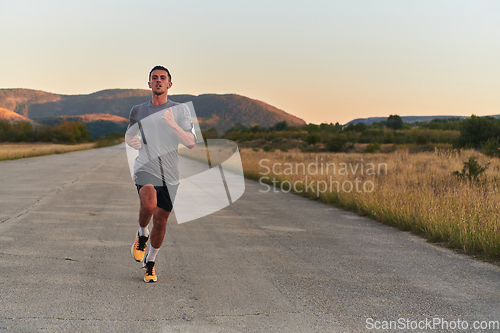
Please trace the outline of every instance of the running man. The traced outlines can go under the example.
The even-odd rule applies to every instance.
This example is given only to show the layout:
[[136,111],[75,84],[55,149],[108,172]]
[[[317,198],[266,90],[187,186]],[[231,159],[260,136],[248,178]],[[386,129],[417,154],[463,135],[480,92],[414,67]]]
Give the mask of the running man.
[[[134,178],[140,200],[139,223],[139,229],[131,251],[134,258],[137,262],[143,262],[145,270],[144,282],[156,282],[155,259],[165,236],[167,220],[172,210],[175,197],[179,183],[178,158],[178,146],[179,142],[191,149],[195,146],[196,137],[189,110],[185,105],[168,100],[168,89],[172,88],[171,74],[164,66],[156,66],[150,71],[148,85],[152,92],[152,98],[150,102],[134,106],[130,112],[129,123],[125,137],[126,143],[139,152],[134,164]],[[152,216],[153,226],[150,233],[148,226]],[[148,239],[150,242],[149,252],[145,256]]]

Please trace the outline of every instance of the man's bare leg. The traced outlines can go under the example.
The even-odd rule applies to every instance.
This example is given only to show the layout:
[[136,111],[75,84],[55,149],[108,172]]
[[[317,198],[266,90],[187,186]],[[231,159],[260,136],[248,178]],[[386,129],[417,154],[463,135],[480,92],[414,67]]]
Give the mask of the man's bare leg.
[[144,280],[146,282],[156,282],[157,280],[155,269],[155,258],[163,242],[166,231],[167,220],[170,214],[171,213],[161,208],[157,207],[156,189],[150,184],[142,187],[139,191],[140,201],[139,224],[142,228],[147,228],[152,216],[153,218],[153,226],[148,238],[151,239],[149,253],[143,259],[145,271]]
[[134,243],[131,249],[132,254],[135,260],[139,262],[143,261],[148,240],[149,240],[149,231],[147,228],[152,216],[155,212],[157,203],[156,192],[155,188],[150,184],[141,187],[139,191],[140,202],[139,221],[140,228],[138,234]]
[[149,238],[149,234],[148,225],[152,215],[153,215],[156,208],[156,191],[153,185],[149,184],[142,187],[139,191],[139,196],[141,204],[141,207],[139,211],[139,224],[140,228],[134,243],[131,249],[132,255],[136,261],[140,262],[144,260],[144,256],[146,252],[146,248]]
[[156,191],[153,185],[144,185],[139,191],[140,201],[139,224],[142,227],[146,227],[149,225],[151,218],[157,207],[156,206],[157,204]]
[[151,246],[159,250],[163,242],[166,231],[167,220],[170,214],[170,213],[161,208],[157,207],[156,208],[153,215],[153,227],[150,234]]
[[153,216],[153,227],[150,234],[151,245],[156,248],[160,247],[164,238],[166,230],[166,224],[170,213],[161,208],[157,207],[156,191],[152,185],[146,185],[141,188],[139,192],[141,202],[139,216],[139,225],[142,227],[146,227],[150,224],[151,216]]
[[154,259],[158,250],[161,246],[163,242],[166,231],[167,220],[170,214],[170,213],[161,208],[157,207],[156,189],[151,185],[146,185],[141,188],[139,192],[141,204],[139,215],[139,225],[142,227],[146,227],[149,225],[152,215],[153,219],[153,227],[150,233],[149,238],[151,241],[150,251],[148,261],[152,258]]

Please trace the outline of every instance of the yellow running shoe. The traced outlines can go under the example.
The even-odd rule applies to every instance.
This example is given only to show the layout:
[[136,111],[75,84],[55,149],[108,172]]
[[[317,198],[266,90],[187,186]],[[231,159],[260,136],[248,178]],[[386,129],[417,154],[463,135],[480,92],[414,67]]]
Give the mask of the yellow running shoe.
[[139,236],[138,232],[135,242],[131,248],[131,252],[134,258],[137,262],[141,262],[144,258],[147,242],[149,237],[143,236]]
[[155,263],[153,262],[146,262],[145,267],[144,265],[145,270],[144,281],[149,283],[150,282],[157,282],[157,276],[155,270]]

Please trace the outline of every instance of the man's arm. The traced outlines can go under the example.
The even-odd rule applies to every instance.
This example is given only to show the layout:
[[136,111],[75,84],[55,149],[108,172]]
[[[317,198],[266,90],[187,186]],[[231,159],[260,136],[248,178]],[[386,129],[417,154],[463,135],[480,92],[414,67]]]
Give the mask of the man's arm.
[[125,134],[125,141],[128,145],[137,150],[141,148],[142,145],[140,140],[137,135],[134,136],[129,134]]
[[140,138],[137,136],[138,132],[138,123],[135,121],[137,112],[137,107],[133,107],[130,112],[129,119],[129,124],[126,131],[125,138],[125,142],[131,147],[137,150],[141,148],[142,144]]
[[192,132],[188,132],[183,129],[175,122],[172,110],[170,107],[167,111],[166,109],[161,119],[165,119],[168,125],[170,126],[181,143],[190,149],[194,148],[195,142],[195,138],[193,133]]

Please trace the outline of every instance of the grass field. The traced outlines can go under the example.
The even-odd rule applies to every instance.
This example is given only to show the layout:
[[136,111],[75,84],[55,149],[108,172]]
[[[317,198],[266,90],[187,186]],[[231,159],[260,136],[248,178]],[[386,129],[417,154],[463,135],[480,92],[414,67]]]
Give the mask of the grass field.
[[[409,230],[434,242],[480,258],[497,262],[500,260],[500,181],[499,177],[500,159],[487,157],[474,151],[440,150],[433,152],[410,154],[405,150],[387,154],[304,153],[296,151],[284,152],[267,152],[242,149],[241,153],[245,177],[261,181],[262,191],[290,191],[370,217],[383,223],[395,226],[403,230]],[[474,156],[480,165],[490,164],[479,180],[474,182],[461,180],[451,173],[461,171],[470,156]]]
[[64,153],[68,152],[81,150],[90,149],[94,148],[95,143],[89,143],[74,145],[67,145],[48,143],[0,143],[0,161],[18,159],[22,158]]

